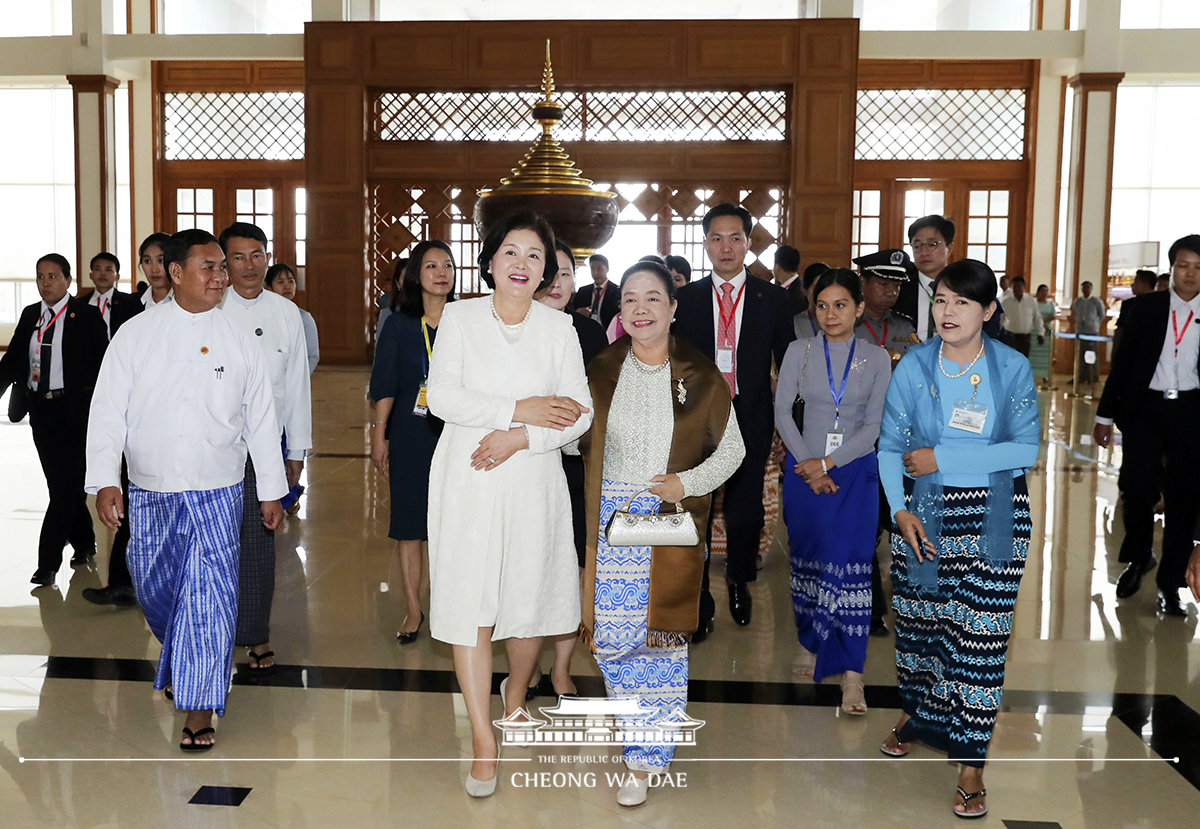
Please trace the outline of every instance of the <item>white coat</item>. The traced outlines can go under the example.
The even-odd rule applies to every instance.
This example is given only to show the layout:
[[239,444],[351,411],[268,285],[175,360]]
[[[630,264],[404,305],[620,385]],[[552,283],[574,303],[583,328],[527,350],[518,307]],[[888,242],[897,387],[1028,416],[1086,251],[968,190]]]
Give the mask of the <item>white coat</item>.
[[593,418],[589,410],[572,427],[560,431],[528,425],[530,445],[490,471],[474,471],[469,459],[489,432],[509,429],[519,399],[556,394],[569,397],[591,410],[591,400],[578,339],[568,316],[534,302],[517,342],[509,343],[492,313],[490,297],[448,303],[440,321],[428,379],[429,410],[445,422],[430,469],[428,523],[431,592],[430,627],[432,637],[454,645],[476,645],[489,557],[500,556],[499,597],[493,639],[538,637],[575,632],[580,620],[579,580],[569,496],[558,449],[586,432]]

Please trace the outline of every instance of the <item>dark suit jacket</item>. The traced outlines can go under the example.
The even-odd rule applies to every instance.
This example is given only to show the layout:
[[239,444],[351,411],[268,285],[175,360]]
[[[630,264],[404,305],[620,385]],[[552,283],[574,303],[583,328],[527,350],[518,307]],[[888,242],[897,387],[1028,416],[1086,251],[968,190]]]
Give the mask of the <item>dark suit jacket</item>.
[[[609,280],[603,294],[600,311],[601,324],[606,331],[612,319],[620,311],[620,289],[616,284]],[[590,310],[595,290],[595,284],[582,287],[577,290],[574,297],[573,307],[579,309]]]
[[[108,342],[107,332],[100,311],[83,300],[76,298],[68,301],[68,307],[55,325],[65,325],[62,333],[63,387],[73,405],[78,403],[86,412]],[[28,411],[29,343],[41,314],[41,301],[26,307],[23,311],[7,350],[0,360],[0,396],[11,384],[14,389],[9,405],[9,417],[12,422],[19,422]]]
[[790,301],[789,312],[793,317],[797,314],[805,312],[808,307],[808,301],[803,286],[803,278],[799,276],[784,288],[787,293]]
[[1138,413],[1158,365],[1170,320],[1170,291],[1159,291],[1126,300],[1123,304],[1118,324],[1121,335],[1113,353],[1109,373],[1097,410],[1097,417],[1113,418],[1122,431],[1136,422]]
[[585,367],[601,352],[609,345],[605,330],[597,322],[577,311],[569,311],[570,317],[580,343]]
[[[145,305],[141,302],[140,294],[129,294],[114,288],[110,306],[110,321],[111,333],[114,337],[122,324],[145,309]],[[88,303],[95,289],[91,289],[81,294],[76,298]]]
[[[773,355],[776,365],[781,365],[788,346],[795,338],[793,319],[786,289],[747,273],[746,286],[742,301],[742,318],[737,348],[737,380],[739,392],[734,402],[740,428],[747,450],[747,457],[763,456],[769,452],[774,431],[773,400],[770,375]],[[709,276],[687,284],[679,290],[677,308],[672,333],[688,342],[709,359],[716,361],[716,344],[713,278]]]

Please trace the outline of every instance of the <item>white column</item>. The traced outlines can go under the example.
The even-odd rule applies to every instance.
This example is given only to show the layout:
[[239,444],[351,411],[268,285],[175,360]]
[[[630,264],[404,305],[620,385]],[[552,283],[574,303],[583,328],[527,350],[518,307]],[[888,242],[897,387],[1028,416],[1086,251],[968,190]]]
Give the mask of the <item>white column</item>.
[[[131,193],[130,200],[132,214],[131,221],[135,246],[157,229],[154,224],[155,176],[154,161],[155,131],[151,76],[151,64],[149,60],[141,62],[138,79],[128,82],[131,119],[130,134]],[[158,0],[133,0],[130,21],[130,32],[136,34],[152,34],[157,20],[155,11]],[[134,282],[141,277],[134,267],[127,267],[126,279],[132,276]]]
[[822,18],[862,18],[863,0],[817,0],[818,4],[818,16]]
[[311,20],[315,22],[320,21],[342,21],[350,19],[347,14],[348,0],[311,0]]

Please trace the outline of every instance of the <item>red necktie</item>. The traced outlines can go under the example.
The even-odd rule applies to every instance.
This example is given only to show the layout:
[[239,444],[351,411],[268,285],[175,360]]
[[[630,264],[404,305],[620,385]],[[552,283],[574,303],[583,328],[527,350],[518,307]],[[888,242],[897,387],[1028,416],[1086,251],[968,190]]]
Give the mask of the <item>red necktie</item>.
[[717,340],[718,350],[729,349],[732,353],[731,367],[729,372],[722,372],[730,388],[731,397],[736,395],[736,351],[735,308],[732,295],[734,286],[728,282],[724,282],[719,286],[722,293],[719,302],[720,311],[719,315],[720,323]]

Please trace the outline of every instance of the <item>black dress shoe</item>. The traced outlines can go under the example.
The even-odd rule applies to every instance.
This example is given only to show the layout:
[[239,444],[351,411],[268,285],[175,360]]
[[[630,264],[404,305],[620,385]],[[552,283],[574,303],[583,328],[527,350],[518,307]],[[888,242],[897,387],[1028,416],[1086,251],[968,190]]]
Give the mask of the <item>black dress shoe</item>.
[[48,586],[54,584],[55,578],[55,572],[48,569],[37,568],[30,581],[33,584],[41,586]]
[[1140,588],[1144,574],[1156,567],[1157,559],[1151,554],[1146,560],[1129,563],[1119,578],[1116,587],[1116,595],[1118,599],[1126,599],[1134,595]]
[[404,645],[410,644],[416,641],[419,635],[420,629],[425,619],[425,616],[422,610],[416,629],[410,632],[397,632],[397,640],[399,644]]
[[714,630],[714,623],[712,619],[705,620],[707,621],[702,621],[700,626],[692,635],[690,644],[694,645],[706,641],[708,634]]
[[1159,590],[1157,602],[1158,606],[1158,612],[1166,616],[1182,617],[1186,617],[1187,614],[1179,599],[1178,590],[1173,589],[1171,590]]
[[746,626],[750,624],[752,615],[752,598],[746,582],[727,582],[729,597],[729,606],[731,615],[736,624],[740,626]]
[[82,591],[83,598],[91,603],[99,605],[113,605],[119,607],[133,607],[137,605],[136,597],[132,588],[115,586],[110,586],[102,588],[87,588]]
[[94,562],[94,550],[90,551],[76,551],[71,558],[70,565],[73,567],[86,566]]
[[881,617],[877,619],[872,619],[870,625],[869,636],[882,637],[889,635],[889,630],[885,622]]

